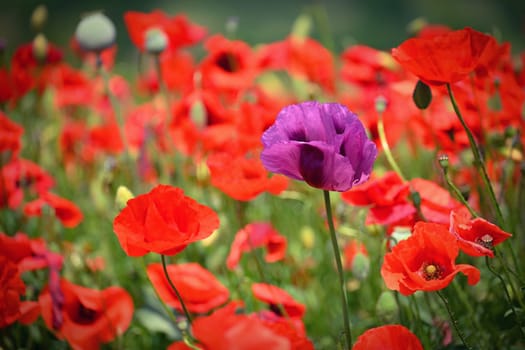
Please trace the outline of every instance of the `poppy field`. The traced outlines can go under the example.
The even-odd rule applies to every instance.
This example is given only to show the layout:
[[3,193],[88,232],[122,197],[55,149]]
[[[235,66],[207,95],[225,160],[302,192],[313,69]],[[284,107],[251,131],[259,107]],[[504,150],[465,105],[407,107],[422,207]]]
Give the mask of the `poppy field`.
[[[0,87],[0,349],[198,349],[203,350],[416,349],[525,349],[525,265],[520,257],[525,248],[525,134],[525,52],[517,52],[504,38],[469,27],[457,28],[420,21],[386,51],[359,42],[337,53],[315,35],[315,17],[301,15],[284,39],[255,45],[236,38],[236,24],[230,22],[223,33],[215,33],[181,13],[127,11],[122,14],[127,32],[118,32],[111,18],[98,11],[81,17],[68,46],[58,46],[44,32],[47,10],[39,5],[30,17],[35,39],[30,43],[1,44]],[[116,36],[128,36],[139,57],[130,70],[118,70]]]

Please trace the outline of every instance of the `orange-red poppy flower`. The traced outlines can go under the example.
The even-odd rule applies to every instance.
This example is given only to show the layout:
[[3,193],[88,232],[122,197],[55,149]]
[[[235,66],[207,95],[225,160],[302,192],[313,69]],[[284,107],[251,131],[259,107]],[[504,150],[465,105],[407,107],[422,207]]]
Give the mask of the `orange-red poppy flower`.
[[216,187],[231,197],[237,200],[246,201],[253,199],[262,193],[266,191],[276,195],[280,193],[286,189],[288,185],[288,178],[278,174],[270,177],[268,172],[264,167],[259,157],[248,157],[241,155],[235,155],[225,152],[221,152],[210,155],[207,162],[211,177],[211,183]]
[[471,256],[487,256],[494,257],[493,247],[501,243],[513,235],[504,231],[496,225],[491,223],[480,217],[472,219],[464,212],[452,211],[450,215],[450,230],[457,238],[460,249],[465,253]]
[[199,203],[189,197],[185,196],[183,190],[169,185],[159,185],[146,194],[140,195],[128,201],[126,207],[114,218],[113,228],[124,251],[130,256],[142,256],[149,252],[153,252],[168,255],[173,255],[183,250],[188,244],[208,237],[219,225],[218,215],[210,208]]
[[413,234],[408,238],[398,243],[390,252],[385,255],[383,264],[381,268],[381,274],[386,285],[389,289],[398,291],[404,295],[409,295],[419,290],[426,291],[434,291],[443,289],[451,283],[456,274],[460,272],[466,275],[470,285],[476,284],[480,278],[480,271],[473,266],[466,264],[455,265],[455,260],[459,253],[459,247],[456,238],[450,233],[445,225],[433,223],[419,222],[414,226]]
[[413,73],[420,79],[429,85],[442,85],[448,83],[454,83],[462,80],[479,67],[482,62],[483,56],[487,54],[489,49],[493,49],[495,40],[494,38],[490,36],[469,28],[464,29],[424,38],[412,38],[405,41],[400,45],[392,50],[392,56],[407,70]]
[[[180,294],[188,311],[195,313],[206,313],[223,304],[229,299],[229,291],[212,273],[196,263],[177,264],[167,265],[167,271],[170,278]],[[163,266],[159,263],[154,263],[147,266],[147,274],[152,284],[163,301],[168,305],[180,311],[183,310],[180,302],[174,291],[171,287],[163,271]]]
[[245,227],[238,231],[231,246],[229,254],[226,261],[226,264],[229,269],[233,269],[239,264],[242,254],[250,251],[256,248],[265,247],[267,251],[265,258],[265,261],[270,263],[284,259],[286,253],[287,243],[287,239],[276,231],[271,224],[262,222],[257,222],[246,225]]
[[382,350],[386,349],[391,350],[423,350],[423,347],[417,336],[405,327],[401,325],[386,325],[370,329],[360,335],[351,350]]
[[355,239],[352,239],[346,244],[343,250],[344,262],[344,268],[349,269],[353,268],[354,258],[359,254],[360,254],[366,257],[368,256],[368,252],[365,245],[361,242]]
[[[100,291],[76,285],[62,278],[60,282],[60,287],[63,298],[58,306],[53,300],[52,292],[46,287],[39,296],[39,301],[42,311],[42,316],[48,328],[54,331],[58,338],[67,340],[73,349],[99,349],[102,343],[109,342],[126,331],[132,319],[134,308],[132,297],[125,290],[119,287],[110,287]],[[59,308],[61,320],[58,324],[54,318],[53,308]]]
[[[302,318],[306,311],[305,305],[300,303],[284,290],[274,285],[263,283],[253,283],[251,287],[253,293],[256,299],[260,300],[270,305],[271,310],[281,316],[296,318]],[[286,313],[286,315],[282,315],[281,306]]]
[[192,45],[198,42],[204,38],[206,34],[205,28],[189,21],[185,15],[178,15],[171,17],[159,10],[155,10],[149,13],[145,13],[134,11],[128,11],[124,13],[124,21],[131,40],[136,47],[141,51],[145,51],[145,44],[146,32],[150,29],[157,28],[163,31],[168,38],[168,50],[176,50],[182,47]]

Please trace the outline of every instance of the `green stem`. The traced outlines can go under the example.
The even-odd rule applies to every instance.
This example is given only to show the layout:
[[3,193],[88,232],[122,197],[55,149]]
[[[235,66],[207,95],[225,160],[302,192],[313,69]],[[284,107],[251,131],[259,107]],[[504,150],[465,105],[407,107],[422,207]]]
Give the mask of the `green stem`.
[[451,309],[447,298],[438,290],[436,292],[443,302],[448,313],[450,317],[452,323],[457,333],[465,347],[469,350],[473,349],[467,342],[463,333],[459,326],[458,322],[454,315],[453,311]]
[[379,116],[378,117],[377,125],[377,129],[381,145],[382,145],[383,151],[386,157],[388,162],[393,170],[397,173],[404,183],[406,180],[400,168],[395,160],[393,156],[387,140],[383,122],[382,113],[378,112]]
[[339,281],[339,285],[341,294],[341,299],[345,329],[344,331],[346,339],[347,345],[345,349],[349,349],[352,348],[352,340],[351,329],[348,310],[348,300],[346,290],[346,286],[340,252],[333,221],[330,198],[330,192],[326,190],[323,190],[325,207],[330,234],[331,241],[333,249],[337,267]]
[[191,316],[188,310],[187,309],[183,299],[179,292],[171,280],[171,279],[167,271],[166,262],[166,258],[164,254],[161,254],[161,259],[164,273],[169,284],[172,289],[176,295],[182,307],[184,313],[190,326],[191,326],[192,320]]
[[[152,285],[155,294],[160,302],[160,303],[164,310],[171,320],[175,325],[177,324],[177,320],[166,304],[162,299],[154,286]],[[141,260],[144,273],[147,275],[147,269],[144,258],[141,259]]]
[[475,161],[475,165],[480,173],[485,186],[488,190],[490,199],[495,209],[498,222],[500,225],[504,226],[504,221],[502,212],[497,200],[494,190],[492,186],[485,167],[483,159],[482,159],[480,150],[478,146],[470,129],[466,123],[460,111],[452,91],[451,85],[447,82],[447,90],[454,110],[461,124],[467,135],[469,142]]
[[[500,283],[502,284],[502,288],[505,294],[507,301],[507,302],[513,313],[516,319],[516,322],[520,331],[522,337],[525,338],[525,335],[523,331],[522,326],[519,315],[518,314],[512,302],[512,300],[508,291],[506,285],[505,281],[501,275],[494,270],[489,261],[489,257],[485,255],[485,261],[486,265],[489,270],[495,277],[499,279]],[[510,284],[512,289],[513,289],[513,293],[516,293],[511,283],[508,284]]]
[[[471,215],[475,218],[479,217],[479,216],[464,197],[460,190],[458,189],[452,181],[449,176],[448,170],[448,166],[443,164],[441,165],[445,180],[450,190],[454,193],[456,197],[469,211]],[[440,164],[441,164],[441,160],[442,158],[440,156]]]

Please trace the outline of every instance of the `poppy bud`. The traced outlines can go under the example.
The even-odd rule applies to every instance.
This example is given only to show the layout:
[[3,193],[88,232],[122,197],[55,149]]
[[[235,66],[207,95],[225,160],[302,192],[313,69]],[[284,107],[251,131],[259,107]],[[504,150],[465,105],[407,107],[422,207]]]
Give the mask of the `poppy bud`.
[[430,104],[432,99],[432,95],[430,87],[426,84],[420,80],[419,80],[416,85],[412,95],[413,99],[414,102],[417,107],[418,108],[422,110],[427,109]]
[[135,196],[133,194],[127,187],[123,186],[119,186],[117,190],[116,197],[116,203],[119,209],[121,209],[125,207],[127,202]]
[[396,321],[394,320],[398,311],[398,307],[393,293],[390,291],[383,291],[379,297],[376,303],[376,314],[382,321],[387,323]]
[[76,29],[75,36],[80,46],[84,50],[98,52],[110,47],[115,43],[116,37],[116,30],[112,21],[102,13],[96,12],[98,13],[93,13],[86,16],[80,21]]
[[37,31],[41,31],[47,19],[48,14],[47,9],[45,5],[38,5],[34,10],[31,16],[30,22],[32,27]]
[[369,258],[365,254],[359,253],[357,253],[354,258],[352,264],[352,272],[355,277],[359,280],[364,280],[368,275],[370,268],[370,262]]
[[40,33],[34,38],[32,48],[32,52],[35,59],[40,62],[44,61],[46,59],[48,48],[48,42],[46,38],[43,34]]
[[146,31],[145,38],[145,47],[148,52],[152,54],[159,54],[163,52],[166,48],[168,44],[168,38],[166,34],[162,29],[156,28],[151,28]]

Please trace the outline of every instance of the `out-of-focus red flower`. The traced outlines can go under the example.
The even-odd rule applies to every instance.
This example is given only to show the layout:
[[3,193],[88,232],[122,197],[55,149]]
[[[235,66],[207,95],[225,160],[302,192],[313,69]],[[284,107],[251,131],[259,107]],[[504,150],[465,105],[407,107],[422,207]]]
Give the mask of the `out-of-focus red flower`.
[[391,350],[423,350],[423,347],[417,336],[405,327],[401,325],[386,325],[370,329],[360,335],[351,350],[382,350],[386,349]]
[[47,326],[61,339],[66,339],[73,349],[99,349],[103,343],[109,342],[126,331],[132,319],[134,308],[132,297],[125,290],[119,287],[110,287],[100,291],[76,285],[64,279],[60,279],[60,287],[64,298],[60,310],[63,322],[57,327],[53,319],[53,304],[51,292],[46,287],[39,296],[39,301],[42,311],[42,316]]
[[[29,200],[39,196],[43,193],[48,192],[54,185],[54,179],[44,170],[37,164],[31,161],[20,158],[11,160],[9,163],[0,169],[0,195],[0,207],[7,206],[11,208],[17,208],[25,199]],[[31,197],[26,199],[26,194]]]
[[66,64],[60,64],[49,79],[52,79],[53,84],[52,84],[55,91],[54,97],[56,106],[59,108],[74,106],[89,106],[93,104],[95,97],[95,91],[93,82],[86,76],[84,72],[77,70]]
[[371,206],[365,222],[368,224],[379,224],[388,225],[397,223],[412,217],[416,211],[413,205],[409,202],[408,198],[410,190],[408,182],[403,182],[397,173],[390,171],[380,178],[373,179],[342,194],[342,199],[347,203],[360,206]]
[[146,194],[140,195],[128,201],[126,207],[114,218],[113,229],[116,234],[123,249],[128,256],[142,256],[149,252],[153,252],[168,255],[173,255],[183,250],[188,244],[208,237],[219,225],[219,217],[211,208],[207,207],[184,195],[183,190],[167,185],[159,185]]
[[17,321],[21,314],[20,308],[21,306],[20,296],[25,293],[25,285],[19,275],[19,271],[17,265],[4,256],[0,254],[0,328],[5,327]]
[[381,268],[381,274],[386,285],[389,289],[398,291],[404,295],[410,295],[419,290],[426,291],[434,291],[443,289],[451,283],[456,274],[460,272],[466,275],[470,285],[476,284],[480,278],[480,271],[473,266],[466,264],[455,265],[455,260],[459,253],[459,247],[456,238],[450,233],[445,225],[433,223],[418,222],[414,227],[413,233],[409,238],[398,243],[390,252],[385,255],[383,264]]
[[[305,305],[298,302],[289,294],[284,290],[274,285],[263,283],[253,283],[251,288],[255,298],[269,304],[271,310],[280,316],[295,318],[302,318],[306,311]],[[286,313],[286,315],[282,315],[281,306]]]
[[[236,349],[265,350],[269,349],[282,350],[314,350],[313,343],[287,319],[280,319],[276,321],[269,321],[262,319],[256,314],[249,315],[238,313],[241,308],[240,303],[231,303],[208,316],[196,318],[192,325],[192,333],[198,342],[197,348],[204,350],[225,350]],[[180,341],[169,346],[167,350],[185,350],[190,349]]]
[[208,54],[201,62],[199,69],[202,75],[202,86],[205,88],[216,89],[235,93],[248,88],[252,86],[255,78],[259,71],[254,53],[248,44],[239,40],[229,40],[222,36],[217,34],[207,39],[205,44]]
[[496,225],[489,222],[483,218],[479,218],[470,219],[469,215],[464,212],[452,211],[450,215],[450,230],[457,238],[460,249],[465,253],[471,256],[487,256],[494,257],[493,247],[501,243],[513,235],[504,231]]
[[7,115],[0,111],[0,165],[14,158],[18,157],[21,147],[21,139],[24,129],[18,124],[10,120]]
[[265,258],[265,261],[270,263],[284,259],[286,253],[287,243],[287,238],[281,235],[268,223],[259,222],[261,223],[252,223],[245,226],[245,227],[238,231],[231,246],[229,254],[226,261],[226,264],[229,269],[234,269],[238,264],[243,253],[248,252],[256,248],[265,247],[267,251]]
[[[229,298],[229,291],[212,273],[196,263],[177,264],[167,265],[167,271],[170,278],[180,294],[188,310],[194,313],[206,313],[224,304]],[[160,263],[148,264],[147,271],[148,277],[162,300],[170,306],[180,311],[183,310],[180,302],[177,296],[171,287],[163,271],[163,267]]]
[[189,21],[185,15],[178,15],[171,17],[159,10],[155,10],[149,13],[145,13],[134,11],[128,11],[124,13],[124,21],[131,40],[136,47],[141,51],[145,51],[145,37],[147,30],[154,28],[160,29],[165,33],[168,38],[168,50],[176,50],[182,47],[194,45],[205,37],[206,33],[205,28]]
[[345,246],[343,251],[344,259],[344,269],[348,269],[352,268],[353,262],[357,254],[361,254],[368,257],[368,252],[365,245],[361,242],[352,238]]
[[86,258],[85,262],[88,269],[92,272],[102,271],[106,268],[106,263],[105,259],[101,256],[95,256],[97,257],[92,257]]
[[412,38],[405,41],[400,45],[392,50],[393,57],[406,69],[414,74],[428,85],[440,85],[448,83],[455,83],[464,79],[482,64],[484,56],[489,54],[489,50],[493,48],[494,38],[469,28],[464,29],[424,38]]
[[24,207],[24,214],[28,216],[41,216],[43,205],[47,205],[53,209],[56,217],[58,218],[65,227],[70,228],[76,227],[83,219],[83,215],[79,208],[72,202],[50,192],[46,192],[41,194],[39,198],[26,204]]
[[0,84],[0,104],[8,103],[15,94],[15,85],[13,79],[9,70],[3,67],[0,67],[0,81],[2,81],[2,84]]
[[448,225],[450,218],[450,212],[453,210],[466,210],[466,208],[458,201],[451,196],[449,192],[434,182],[432,181],[420,178],[409,180],[413,190],[418,192],[421,198],[421,211],[427,221],[444,224]]
[[125,129],[126,138],[130,149],[136,152],[144,148],[148,142],[154,142],[158,146],[155,148],[161,151],[166,151],[168,147],[165,131],[166,127],[166,111],[156,107],[151,103],[146,103],[139,106],[130,111],[126,118]]
[[224,152],[211,154],[207,161],[211,176],[211,183],[216,187],[234,199],[242,201],[248,201],[253,199],[262,193],[267,191],[276,195],[280,193],[286,189],[288,185],[288,179],[281,175],[274,175],[270,177],[268,173],[262,164],[259,157],[248,157],[241,155],[237,156]]
[[281,70],[285,70],[292,76],[308,80],[317,84],[329,93],[335,92],[335,69],[334,60],[331,52],[314,39],[308,38],[300,38],[292,35],[281,41],[262,46],[258,52],[259,62],[261,69]]

